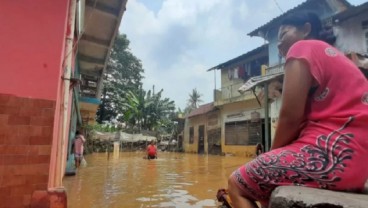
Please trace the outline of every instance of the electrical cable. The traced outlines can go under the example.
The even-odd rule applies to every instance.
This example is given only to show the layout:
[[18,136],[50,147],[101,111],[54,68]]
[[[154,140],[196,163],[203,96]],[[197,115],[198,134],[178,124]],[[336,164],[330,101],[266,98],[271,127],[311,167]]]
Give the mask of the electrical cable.
[[284,13],[282,9],[278,3],[277,0],[273,0],[276,5],[281,12],[282,13]]

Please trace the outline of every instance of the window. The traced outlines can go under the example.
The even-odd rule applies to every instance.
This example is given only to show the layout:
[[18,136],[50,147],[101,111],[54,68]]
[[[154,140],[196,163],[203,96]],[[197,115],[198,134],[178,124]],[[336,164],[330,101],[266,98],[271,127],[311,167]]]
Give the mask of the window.
[[246,121],[241,121],[225,123],[225,145],[255,145],[262,142],[262,137],[263,133],[262,128],[262,121],[256,122],[252,122],[248,120]]
[[239,122],[235,122],[227,123],[225,125],[225,145],[246,145],[248,142],[248,122],[246,121],[237,121]]
[[194,127],[190,127],[189,130],[189,143],[192,144],[194,143]]

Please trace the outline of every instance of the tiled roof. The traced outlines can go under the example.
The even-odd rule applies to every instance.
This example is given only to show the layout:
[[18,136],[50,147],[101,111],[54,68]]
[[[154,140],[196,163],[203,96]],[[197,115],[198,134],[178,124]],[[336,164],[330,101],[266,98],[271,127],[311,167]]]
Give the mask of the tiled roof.
[[[250,36],[259,36],[259,32],[264,30],[281,21],[282,19],[283,18],[289,14],[296,11],[308,6],[313,3],[320,2],[322,1],[320,0],[306,0],[306,1],[298,5],[282,14],[277,17],[274,18],[265,24],[261,26],[249,33],[247,34]],[[349,2],[345,0],[341,0],[341,1],[344,5],[348,7],[352,7],[352,6]]]
[[205,114],[212,111],[216,109],[213,104],[213,102],[210,103],[202,105],[195,109],[193,109],[187,117],[188,118],[196,116]]
[[248,52],[237,57],[220,64],[211,68],[206,71],[209,71],[218,69],[222,69],[226,67],[243,59],[244,59],[261,52],[264,50],[268,50],[268,44],[265,44]]

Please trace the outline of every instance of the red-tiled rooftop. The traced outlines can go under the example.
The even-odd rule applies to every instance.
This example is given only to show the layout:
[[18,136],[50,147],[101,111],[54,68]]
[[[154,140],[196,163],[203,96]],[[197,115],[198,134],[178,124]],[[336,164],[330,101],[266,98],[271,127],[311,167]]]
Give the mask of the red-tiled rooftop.
[[210,103],[202,105],[197,108],[192,110],[191,113],[186,117],[188,118],[193,117],[199,115],[205,114],[214,110],[215,110],[215,108],[213,104],[213,102]]

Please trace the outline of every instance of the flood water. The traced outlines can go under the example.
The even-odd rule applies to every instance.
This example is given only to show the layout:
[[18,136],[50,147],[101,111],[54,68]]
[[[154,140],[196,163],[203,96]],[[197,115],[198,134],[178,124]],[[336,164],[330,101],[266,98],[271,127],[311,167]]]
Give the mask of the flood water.
[[143,159],[144,152],[137,152],[135,153],[117,153],[113,154],[101,153],[86,156],[87,166],[80,168],[76,176],[69,176],[64,178],[64,185],[67,190],[68,198],[68,207],[73,208],[104,208],[102,207],[115,208],[172,207],[217,207],[216,194],[218,189],[227,186],[227,178],[237,167],[244,163],[249,159],[242,157],[202,155],[178,153],[159,153],[159,158],[156,160],[149,160]]

